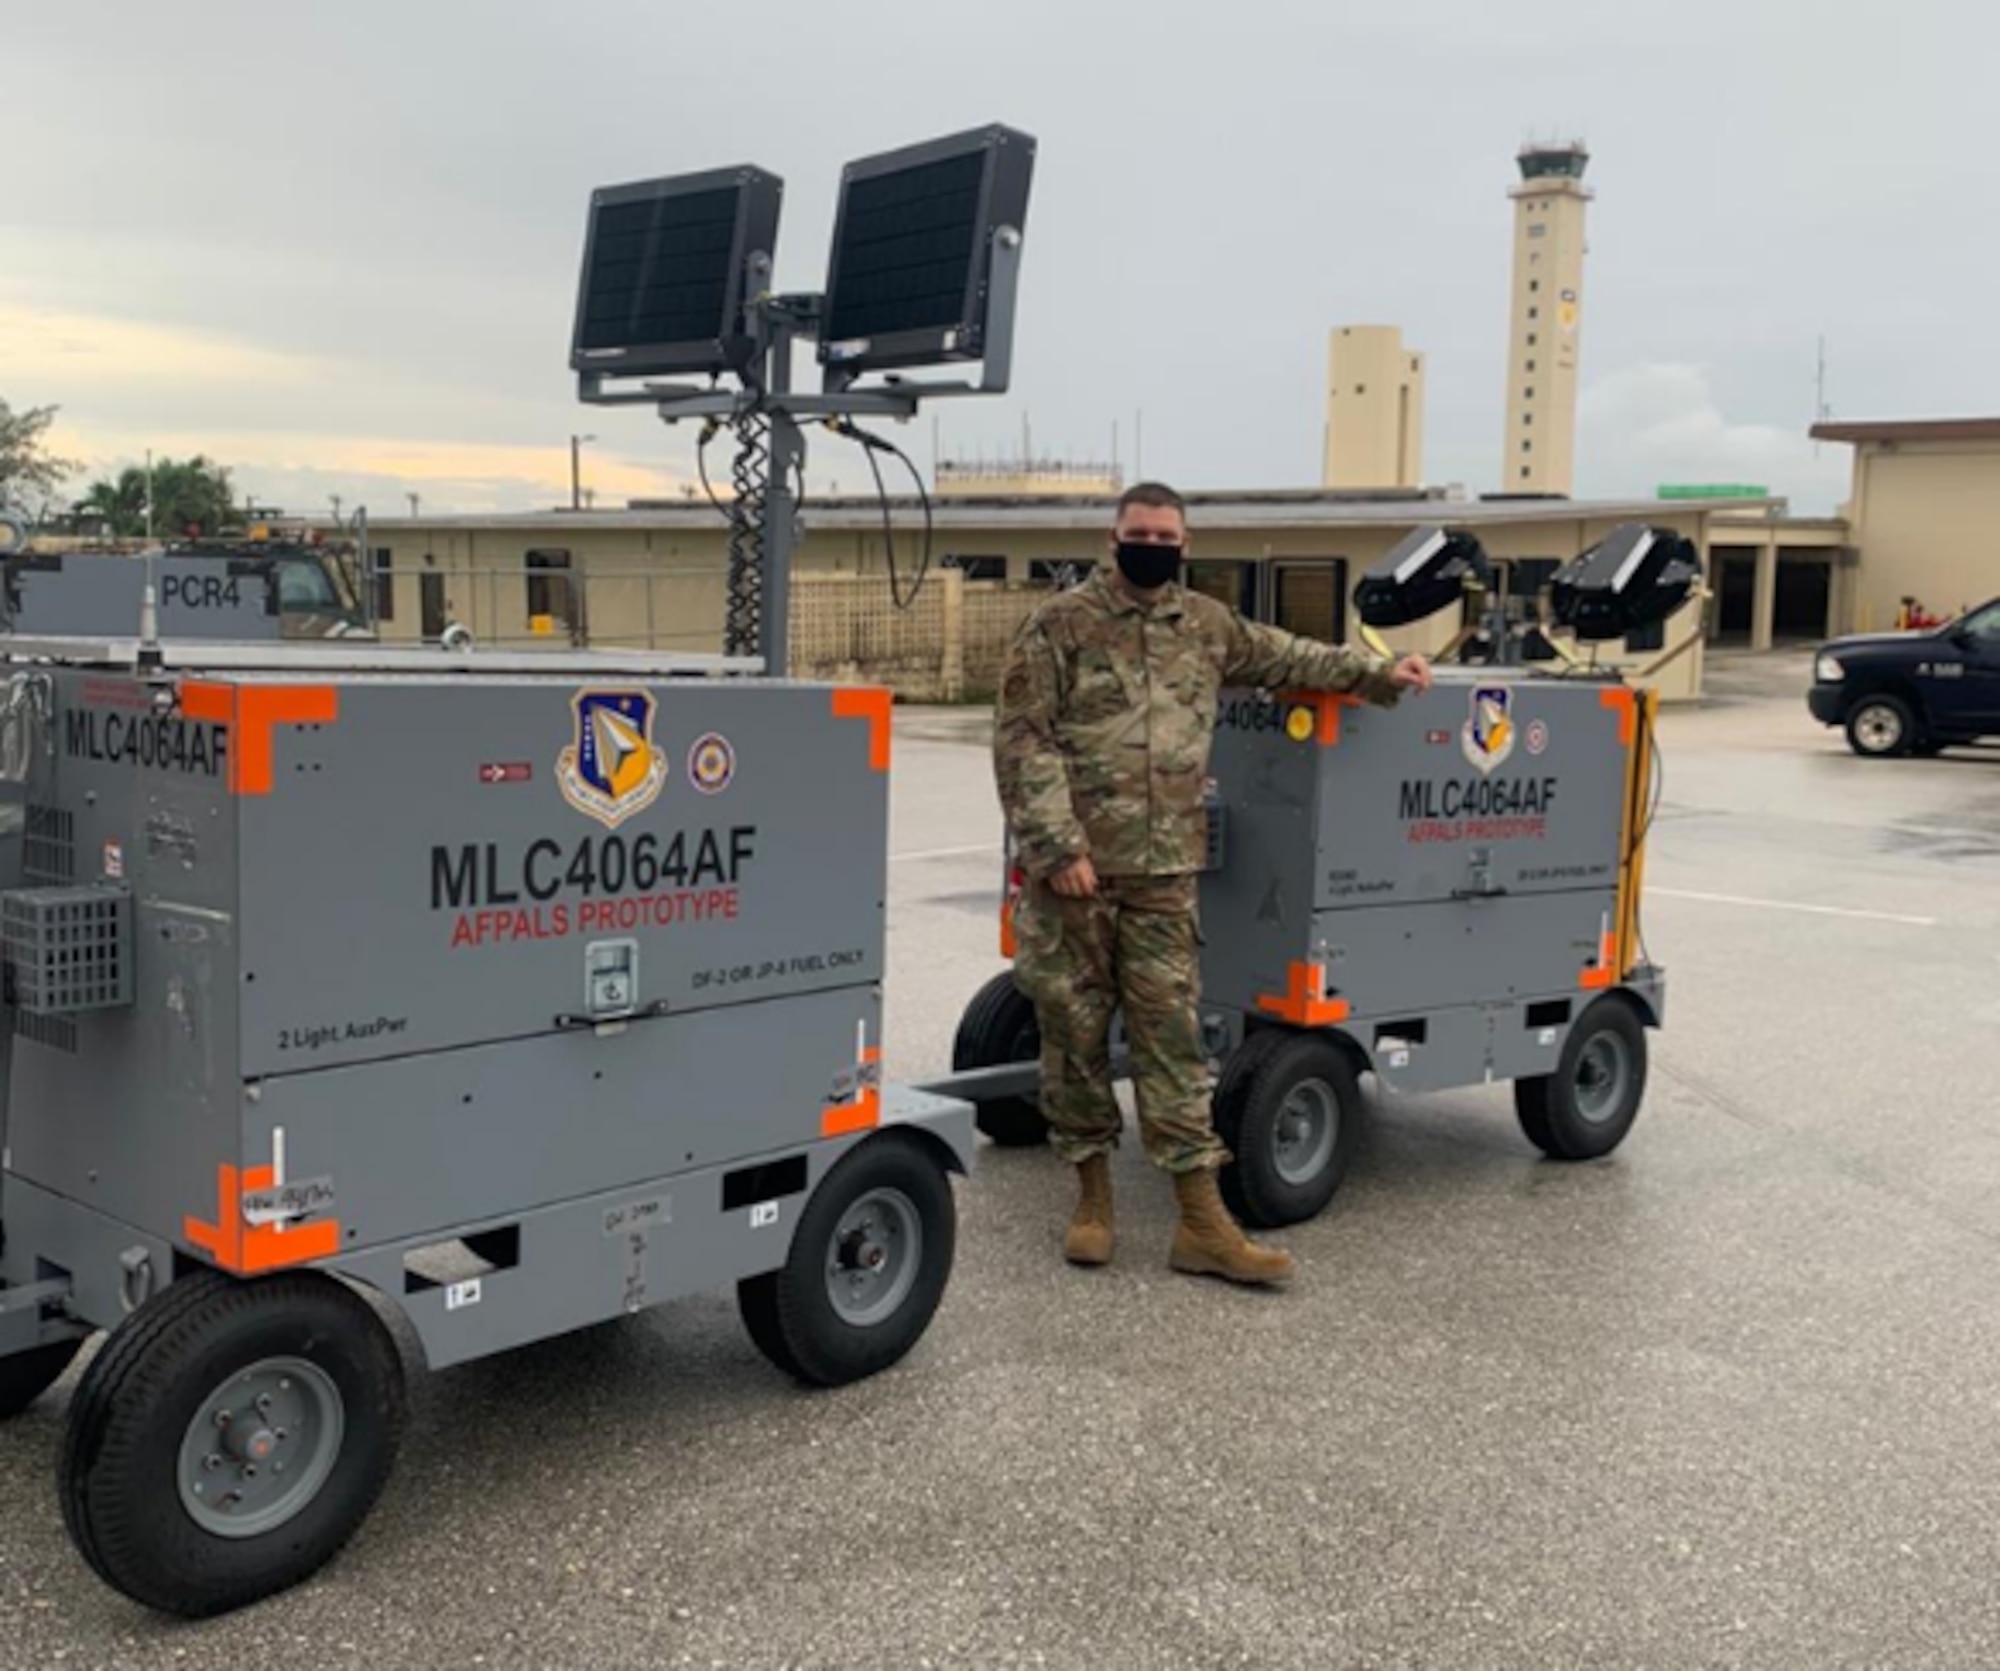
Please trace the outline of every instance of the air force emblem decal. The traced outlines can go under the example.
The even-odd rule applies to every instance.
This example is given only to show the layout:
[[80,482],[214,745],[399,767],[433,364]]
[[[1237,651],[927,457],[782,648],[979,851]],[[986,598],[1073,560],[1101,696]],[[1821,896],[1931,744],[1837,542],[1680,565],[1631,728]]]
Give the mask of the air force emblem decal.
[[1481,773],[1490,773],[1511,756],[1516,744],[1516,731],[1511,710],[1512,689],[1505,686],[1475,687],[1471,694],[1471,713],[1461,730],[1462,747],[1467,758]]
[[558,756],[557,781],[562,794],[575,808],[613,828],[654,802],[668,776],[666,756],[651,740],[655,699],[643,690],[584,690],[571,699],[575,720],[574,739]]

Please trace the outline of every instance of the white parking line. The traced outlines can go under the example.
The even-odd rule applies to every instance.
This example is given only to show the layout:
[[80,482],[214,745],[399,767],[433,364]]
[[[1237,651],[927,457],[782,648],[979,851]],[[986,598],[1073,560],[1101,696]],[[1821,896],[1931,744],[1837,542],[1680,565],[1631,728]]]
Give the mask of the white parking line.
[[1793,902],[1647,886],[1644,890],[1645,897],[1659,897],[1830,916],[1850,919],[1889,922],[1913,926],[1937,926],[1935,918]]
[[985,854],[999,854],[1002,845],[997,841],[977,845],[894,853],[890,855],[891,862],[916,861]]

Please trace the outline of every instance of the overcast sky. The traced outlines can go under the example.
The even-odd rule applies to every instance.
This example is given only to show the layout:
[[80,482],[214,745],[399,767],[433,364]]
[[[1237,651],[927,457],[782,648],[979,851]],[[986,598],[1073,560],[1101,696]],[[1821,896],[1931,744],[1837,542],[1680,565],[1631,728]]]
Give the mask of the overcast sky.
[[[1826,335],[1836,415],[1903,418],[2000,412],[2000,147],[1992,138],[2000,11],[1987,0],[1909,0],[1864,10],[1836,0],[1375,1],[1253,0],[1116,8],[1074,0],[770,0],[758,7],[627,0],[341,0],[16,3],[0,13],[11,164],[0,198],[0,398],[62,407],[60,441],[94,466],[198,449],[231,464],[240,484],[297,510],[323,510],[330,492],[384,511],[536,506],[567,497],[568,435],[594,431],[586,475],[608,500],[672,489],[689,469],[688,441],[642,412],[580,408],[565,359],[586,199],[593,185],[754,160],[787,180],[779,283],[818,289],[841,160],[998,119],[1039,138],[1013,395],[942,408],[946,454],[1017,445],[1025,414],[1038,452],[1102,457],[1118,424],[1128,473],[1140,410],[1146,472],[1198,487],[1273,487],[1318,481],[1326,332],[1335,323],[1396,323],[1429,358],[1426,475],[1481,492],[1499,484],[1513,154],[1526,137],[1581,134],[1592,151],[1578,494],[1646,493],[1668,480],[1758,481],[1822,510],[1844,493],[1848,449],[1809,443],[1817,338]],[[813,475],[858,491],[867,472],[825,439]],[[931,456],[927,418],[905,436],[921,463]]]

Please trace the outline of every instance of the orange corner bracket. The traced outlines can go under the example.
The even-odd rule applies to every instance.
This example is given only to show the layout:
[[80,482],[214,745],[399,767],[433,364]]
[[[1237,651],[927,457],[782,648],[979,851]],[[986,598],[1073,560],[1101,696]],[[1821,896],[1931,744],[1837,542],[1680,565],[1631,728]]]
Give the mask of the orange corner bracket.
[[189,719],[222,725],[229,733],[226,788],[233,795],[267,796],[274,782],[274,732],[280,724],[327,724],[338,719],[338,692],[332,685],[244,685],[189,681],[180,688],[180,710]]
[[1325,966],[1295,960],[1288,966],[1288,992],[1282,997],[1264,995],[1257,998],[1258,1009],[1298,1026],[1317,1027],[1340,1023],[1351,1015],[1351,1004],[1343,998],[1327,996]]
[[341,1233],[338,1220],[324,1219],[285,1228],[274,1225],[251,1225],[244,1220],[243,1197],[248,1193],[273,1187],[275,1170],[268,1166],[247,1169],[240,1174],[234,1165],[219,1165],[217,1215],[214,1225],[189,1214],[184,1221],[184,1236],[192,1246],[210,1255],[218,1267],[238,1275],[253,1275],[333,1256],[340,1249]]
[[838,718],[859,718],[867,720],[870,726],[870,768],[885,772],[890,770],[893,697],[889,689],[881,687],[839,687],[832,692],[832,712]]

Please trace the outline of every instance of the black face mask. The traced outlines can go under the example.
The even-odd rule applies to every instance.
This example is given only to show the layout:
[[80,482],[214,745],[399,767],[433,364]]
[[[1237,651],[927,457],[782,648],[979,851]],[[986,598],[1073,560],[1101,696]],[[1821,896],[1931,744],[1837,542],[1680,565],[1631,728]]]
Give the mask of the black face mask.
[[1136,542],[1119,541],[1116,545],[1116,560],[1119,571],[1129,584],[1142,590],[1154,589],[1174,579],[1178,573],[1183,557],[1183,546]]

